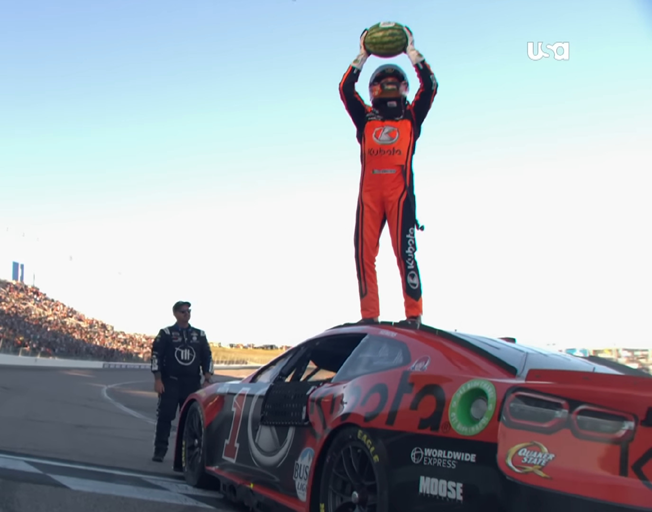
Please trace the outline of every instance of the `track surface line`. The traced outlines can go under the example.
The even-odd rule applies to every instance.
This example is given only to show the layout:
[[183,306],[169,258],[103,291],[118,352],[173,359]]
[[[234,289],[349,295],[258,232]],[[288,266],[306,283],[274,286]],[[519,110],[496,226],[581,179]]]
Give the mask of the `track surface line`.
[[109,389],[119,388],[128,385],[145,383],[149,381],[129,381],[127,382],[117,383],[108,385],[104,385],[101,391],[102,397],[111,403],[116,407],[127,414],[147,422],[152,425],[156,425],[156,420],[148,417],[122,404],[108,394]]
[[0,458],[16,461],[16,465],[15,469],[29,472],[30,468],[24,468],[25,464],[34,463],[57,467],[76,469],[108,474],[141,478],[146,479],[152,479],[168,483],[179,484],[180,480],[173,478],[161,476],[155,476],[151,474],[145,474],[131,471],[106,468],[97,466],[77,464],[73,463],[57,461],[35,457],[12,455],[0,453]]
[[[217,491],[202,492],[187,485],[182,475],[173,471],[171,454],[161,463],[152,462],[152,444],[157,398],[148,372],[142,370],[120,369],[72,371],[65,368],[38,368],[2,366],[0,370],[0,512],[116,512],[203,512],[207,508],[230,512],[237,512]],[[217,374],[215,382],[238,379]]]

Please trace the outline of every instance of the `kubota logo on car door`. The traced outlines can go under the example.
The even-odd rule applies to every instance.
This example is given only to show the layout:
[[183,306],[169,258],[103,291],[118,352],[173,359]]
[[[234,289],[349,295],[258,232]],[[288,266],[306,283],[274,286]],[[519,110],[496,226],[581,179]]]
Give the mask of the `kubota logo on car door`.
[[390,145],[395,143],[398,141],[400,133],[398,129],[394,127],[390,126],[386,126],[377,128],[373,132],[373,137],[374,141],[381,145]]

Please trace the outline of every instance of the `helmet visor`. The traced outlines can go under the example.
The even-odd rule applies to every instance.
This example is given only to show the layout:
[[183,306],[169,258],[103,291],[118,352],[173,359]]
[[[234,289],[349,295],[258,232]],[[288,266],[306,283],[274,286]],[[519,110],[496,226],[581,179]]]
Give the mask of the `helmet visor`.
[[372,100],[379,99],[398,99],[407,95],[407,83],[392,77],[389,77],[373,83],[370,86],[370,95]]

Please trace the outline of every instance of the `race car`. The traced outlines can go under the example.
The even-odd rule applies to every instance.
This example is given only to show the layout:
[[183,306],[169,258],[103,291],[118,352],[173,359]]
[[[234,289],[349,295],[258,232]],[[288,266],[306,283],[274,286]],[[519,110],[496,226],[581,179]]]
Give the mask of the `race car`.
[[497,339],[402,323],[384,322],[370,325],[348,324],[334,327],[297,345],[242,380],[213,384],[190,396],[182,408],[174,451],[174,470],[184,472],[186,483],[198,487],[217,485],[226,498],[243,503],[256,511],[273,510],[303,512],[402,512],[444,510],[503,512],[572,511],[608,512],[652,509],[652,380],[649,374],[610,361],[584,358],[522,345],[509,338]]

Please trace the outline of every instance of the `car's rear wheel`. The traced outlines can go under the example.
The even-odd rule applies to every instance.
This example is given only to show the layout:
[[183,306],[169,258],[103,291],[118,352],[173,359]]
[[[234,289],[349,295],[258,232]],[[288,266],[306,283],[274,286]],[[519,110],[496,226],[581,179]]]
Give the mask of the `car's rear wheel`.
[[387,463],[385,452],[377,441],[365,430],[354,427],[347,427],[337,433],[329,447],[323,466],[320,471],[321,480],[319,484],[319,512],[388,512],[388,489],[387,476],[384,468]]
[[204,438],[205,434],[202,411],[199,403],[194,402],[188,411],[184,424],[182,447],[182,464],[185,480],[190,486],[201,488],[211,488],[214,484],[213,479],[205,471],[205,445]]

